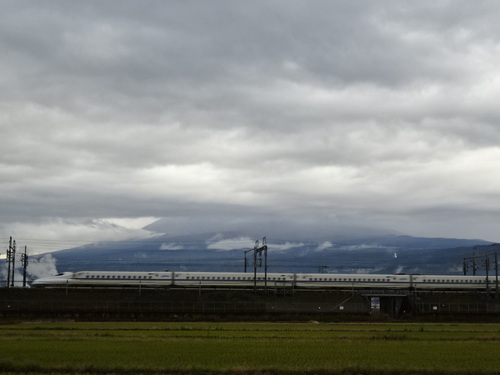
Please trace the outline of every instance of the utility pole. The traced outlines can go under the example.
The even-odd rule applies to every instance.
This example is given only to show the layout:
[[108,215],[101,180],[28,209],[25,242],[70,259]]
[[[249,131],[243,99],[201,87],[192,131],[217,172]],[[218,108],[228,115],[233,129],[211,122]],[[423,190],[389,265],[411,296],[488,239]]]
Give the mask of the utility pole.
[[266,237],[263,237],[263,248],[265,259],[265,289],[267,292],[267,275],[268,271],[267,252],[267,244]]
[[498,270],[498,253],[495,252],[495,272],[496,286],[496,290],[495,292],[496,296],[497,301],[499,297],[499,287]]
[[[493,255],[495,264],[494,263],[495,275],[495,298],[498,299],[499,297],[499,278],[498,274],[499,270],[498,263],[498,252],[482,255],[478,255],[474,252],[472,257],[465,257],[463,265],[464,275],[466,275],[469,268],[471,267],[474,274],[475,276],[478,269],[478,263],[475,259],[485,259],[481,262],[479,264],[483,266],[486,274],[486,288],[489,295],[491,287],[490,282],[490,267],[491,265],[489,256]],[[472,263],[472,267],[469,265],[469,263]]]
[[263,240],[263,244],[260,248],[259,245],[259,241],[257,240],[254,247],[253,252],[254,252],[253,256],[254,264],[254,290],[256,290],[257,286],[257,255],[259,255],[259,264],[258,268],[262,266],[262,253],[264,253],[264,269],[265,273],[264,280],[265,289],[267,292],[267,268],[268,270],[267,263],[267,246],[266,237],[264,237]]
[[6,256],[8,265],[7,282],[7,288],[11,287],[10,286],[11,267],[12,251],[12,237],[10,237],[9,244],[9,245]]
[[11,283],[11,287],[14,287],[14,283],[15,267],[15,262],[16,246],[16,242],[14,239],[12,249],[12,274]]
[[254,291],[256,290],[257,286],[257,250],[259,246],[259,242],[260,241],[256,240],[255,245],[253,251],[254,251],[253,256],[254,275]]
[[24,254],[21,255],[21,263],[23,267],[23,288],[27,287],[26,286],[27,269],[28,261],[27,250],[27,246],[25,246],[25,250]]
[[485,258],[484,263],[486,274],[486,287],[488,295],[489,295],[490,290],[489,275],[490,264],[488,255],[486,255]]

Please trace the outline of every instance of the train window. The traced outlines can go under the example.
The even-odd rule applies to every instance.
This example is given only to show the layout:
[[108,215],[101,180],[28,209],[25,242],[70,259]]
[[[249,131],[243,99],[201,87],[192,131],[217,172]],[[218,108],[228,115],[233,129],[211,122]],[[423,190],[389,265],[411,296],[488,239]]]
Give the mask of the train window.
[[91,276],[87,275],[86,274],[86,278],[89,278]]

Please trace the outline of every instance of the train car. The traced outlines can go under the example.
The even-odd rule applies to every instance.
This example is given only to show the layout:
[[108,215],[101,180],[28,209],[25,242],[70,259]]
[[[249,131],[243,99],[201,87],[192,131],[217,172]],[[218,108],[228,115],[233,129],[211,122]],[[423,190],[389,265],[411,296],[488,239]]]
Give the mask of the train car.
[[34,281],[31,285],[33,287],[53,287],[76,286],[114,287],[138,286],[139,285],[153,287],[169,286],[173,284],[172,272],[135,272],[103,271],[79,271],[77,272],[66,272],[58,274],[54,276],[40,278]]
[[174,283],[176,286],[195,287],[205,286],[212,287],[251,287],[255,285],[260,287],[265,285],[270,286],[294,286],[294,274],[290,274],[270,273],[266,275],[262,273],[258,273],[254,279],[254,273],[233,273],[223,272],[219,273],[213,272],[173,272]]
[[411,283],[410,276],[366,274],[298,274],[296,277],[296,283],[297,287],[308,288],[339,288],[346,289],[353,288],[357,289],[384,288],[398,289],[411,287]]
[[[488,287],[486,276],[471,276],[437,275],[412,275],[412,287],[417,290],[419,289],[430,290],[483,290]],[[489,282],[491,287],[495,281],[490,278]]]

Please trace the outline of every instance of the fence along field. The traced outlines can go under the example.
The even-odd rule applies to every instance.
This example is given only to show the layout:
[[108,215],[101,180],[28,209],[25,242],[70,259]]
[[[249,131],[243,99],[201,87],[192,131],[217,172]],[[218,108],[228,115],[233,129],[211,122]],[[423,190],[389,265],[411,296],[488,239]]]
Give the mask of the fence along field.
[[85,374],[136,373],[152,374],[169,373],[210,374],[220,373],[233,374],[261,373],[274,374],[349,374],[500,374],[500,324],[444,324],[416,323],[412,324],[394,323],[381,324],[359,323],[184,323],[114,323],[55,322],[51,323],[24,323],[0,325],[1,373]]

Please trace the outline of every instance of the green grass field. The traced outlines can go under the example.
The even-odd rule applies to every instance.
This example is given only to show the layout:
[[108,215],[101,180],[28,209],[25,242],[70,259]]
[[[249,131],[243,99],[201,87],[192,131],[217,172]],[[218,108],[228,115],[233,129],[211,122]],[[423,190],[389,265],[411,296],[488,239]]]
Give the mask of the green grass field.
[[35,323],[0,324],[0,372],[6,374],[141,374],[177,373],[182,374],[437,374],[500,374],[500,324],[359,323],[132,323],[41,322]]

